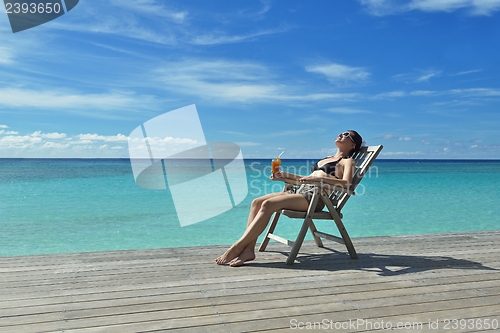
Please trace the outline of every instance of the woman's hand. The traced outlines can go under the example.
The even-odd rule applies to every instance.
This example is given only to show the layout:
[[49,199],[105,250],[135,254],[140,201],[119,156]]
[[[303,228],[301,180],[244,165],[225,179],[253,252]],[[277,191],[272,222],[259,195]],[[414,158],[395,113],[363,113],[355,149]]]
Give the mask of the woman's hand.
[[285,177],[282,171],[277,171],[279,172],[273,173],[271,174],[270,179],[272,180],[281,179],[285,178]]
[[321,179],[322,178],[311,176],[303,176],[305,177],[301,177],[298,179],[300,182],[309,181],[320,181]]

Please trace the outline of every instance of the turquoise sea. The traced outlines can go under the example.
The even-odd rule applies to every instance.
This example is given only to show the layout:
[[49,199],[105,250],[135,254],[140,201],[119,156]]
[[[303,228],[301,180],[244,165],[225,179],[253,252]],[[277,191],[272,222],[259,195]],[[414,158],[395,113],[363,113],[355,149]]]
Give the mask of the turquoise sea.
[[[169,190],[148,190],[136,186],[129,159],[0,159],[0,256],[9,256],[57,253],[229,244],[238,239],[245,227],[249,205],[254,197],[281,189],[280,183],[269,181],[270,160],[245,160],[249,193],[243,202],[221,215],[199,223],[184,227],[179,224]],[[351,198],[343,210],[346,227],[352,237],[492,230],[500,230],[500,161],[400,160],[385,160],[379,159],[362,182],[357,195]],[[283,160],[282,167],[288,171],[307,174],[313,160]],[[278,226],[281,234],[292,237],[301,222],[291,220]],[[204,188],[198,190],[207,192],[207,201],[210,197],[210,183]]]

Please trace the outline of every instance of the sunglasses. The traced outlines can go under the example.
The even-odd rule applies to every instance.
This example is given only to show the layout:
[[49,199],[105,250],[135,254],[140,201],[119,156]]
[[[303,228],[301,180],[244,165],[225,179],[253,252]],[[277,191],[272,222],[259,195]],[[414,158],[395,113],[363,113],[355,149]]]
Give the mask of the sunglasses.
[[355,143],[354,139],[352,138],[350,133],[348,132],[344,132],[339,135],[342,135],[344,137],[349,137],[352,142]]

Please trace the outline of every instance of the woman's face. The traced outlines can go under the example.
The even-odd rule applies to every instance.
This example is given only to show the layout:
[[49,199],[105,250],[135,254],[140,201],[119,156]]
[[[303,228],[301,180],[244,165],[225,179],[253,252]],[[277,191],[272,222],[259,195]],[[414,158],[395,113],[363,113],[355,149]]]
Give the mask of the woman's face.
[[348,131],[346,131],[341,133],[336,137],[335,143],[339,148],[340,146],[338,145],[341,145],[353,149],[351,148],[355,148],[356,145],[353,138],[352,137],[352,133]]

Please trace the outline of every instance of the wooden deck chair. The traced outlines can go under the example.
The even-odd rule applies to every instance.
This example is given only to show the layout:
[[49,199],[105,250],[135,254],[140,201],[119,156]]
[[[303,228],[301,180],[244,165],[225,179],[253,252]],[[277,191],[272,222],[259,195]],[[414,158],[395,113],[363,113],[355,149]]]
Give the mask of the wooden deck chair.
[[[341,211],[349,198],[355,194],[355,189],[365,175],[384,146],[380,145],[378,146],[367,146],[361,147],[360,151],[353,156],[356,163],[356,168],[352,183],[349,189],[346,189],[316,182],[305,182],[316,186],[307,212],[288,210],[282,210],[275,213],[272,221],[259,248],[259,251],[265,251],[270,239],[272,239],[292,247],[291,251],[286,261],[286,264],[293,264],[309,228],[318,247],[324,247],[321,238],[328,239],[345,245],[352,259],[357,259],[357,255],[351,240],[343,224]],[[295,241],[292,241],[273,234],[278,221],[281,214],[291,218],[296,218],[305,219]],[[341,237],[318,231],[313,221],[314,219],[332,220],[335,222]],[[318,200],[323,200],[328,211],[314,212],[314,208]],[[286,182],[284,192],[291,187],[300,185],[296,181],[288,180],[277,180]],[[325,191],[326,187],[331,191],[329,196]]]

